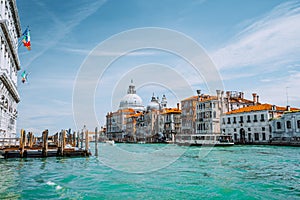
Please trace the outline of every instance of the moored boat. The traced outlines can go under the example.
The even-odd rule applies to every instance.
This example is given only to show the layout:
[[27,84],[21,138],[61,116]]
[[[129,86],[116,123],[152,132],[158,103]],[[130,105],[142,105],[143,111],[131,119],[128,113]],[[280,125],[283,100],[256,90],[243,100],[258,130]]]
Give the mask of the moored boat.
[[176,137],[176,141],[175,143],[179,145],[192,146],[232,146],[235,144],[230,136],[225,136],[218,134],[194,134],[192,135],[177,135]]

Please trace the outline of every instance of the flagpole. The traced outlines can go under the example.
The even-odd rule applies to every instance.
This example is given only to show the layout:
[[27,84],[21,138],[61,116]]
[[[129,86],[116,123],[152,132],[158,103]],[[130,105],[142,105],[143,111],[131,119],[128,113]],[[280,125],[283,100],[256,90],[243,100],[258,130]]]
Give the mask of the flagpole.
[[22,43],[23,37],[25,34],[26,33],[31,30],[29,30],[29,25],[28,25],[25,30],[21,36],[20,42],[19,40],[17,47],[18,45],[18,49],[20,47]]

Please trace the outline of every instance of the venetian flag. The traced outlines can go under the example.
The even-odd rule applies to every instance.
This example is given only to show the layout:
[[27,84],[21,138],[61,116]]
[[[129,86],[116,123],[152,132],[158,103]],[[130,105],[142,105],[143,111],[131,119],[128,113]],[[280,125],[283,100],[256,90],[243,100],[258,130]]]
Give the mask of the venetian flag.
[[26,28],[26,29],[22,35],[23,36],[22,41],[24,46],[29,50],[31,50],[30,36],[30,32],[28,28]]

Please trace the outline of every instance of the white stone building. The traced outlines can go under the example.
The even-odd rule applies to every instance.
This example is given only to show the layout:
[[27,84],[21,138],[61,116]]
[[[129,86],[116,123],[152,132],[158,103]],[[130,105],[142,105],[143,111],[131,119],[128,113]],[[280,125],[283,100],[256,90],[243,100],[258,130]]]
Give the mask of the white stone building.
[[0,56],[0,124],[0,138],[12,138],[16,137],[16,121],[18,112],[17,109],[17,105],[20,101],[20,97],[17,88],[17,73],[20,68],[20,63],[18,55],[18,39],[21,35],[21,31],[20,24],[16,2],[15,0],[1,0],[0,3]]
[[261,105],[256,105],[245,107],[235,110],[228,112],[221,117],[221,133],[225,135],[233,136],[234,143],[268,143],[272,136],[272,129],[270,125],[271,120],[282,115],[287,108],[273,105],[269,104],[259,104]]
[[298,110],[299,111],[294,111],[286,112],[280,117],[271,121],[272,135],[273,139],[276,140],[276,139],[281,140],[288,140],[286,141],[295,140],[300,141],[300,111]]

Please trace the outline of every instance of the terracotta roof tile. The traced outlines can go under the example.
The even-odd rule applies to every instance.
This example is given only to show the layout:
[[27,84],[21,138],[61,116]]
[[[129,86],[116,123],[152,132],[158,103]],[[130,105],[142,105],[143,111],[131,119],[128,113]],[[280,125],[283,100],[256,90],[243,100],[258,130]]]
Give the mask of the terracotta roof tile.
[[164,110],[163,108],[162,114],[166,114],[170,113],[181,114],[181,110],[177,108],[165,108]]
[[[241,108],[225,113],[228,114],[232,114],[248,112],[260,111],[267,110],[272,110],[272,105],[270,104],[258,104],[260,105],[255,105]],[[286,107],[284,107],[276,106],[276,111],[280,111],[282,112],[286,111]],[[300,110],[297,108],[291,108],[291,111]]]
[[198,96],[193,96],[186,98],[180,101],[182,101],[195,100],[195,102],[198,98]]

